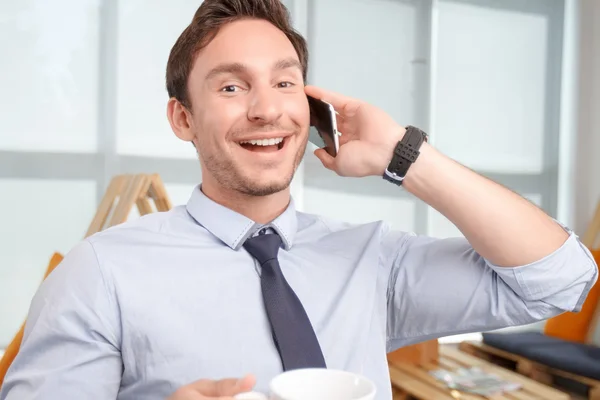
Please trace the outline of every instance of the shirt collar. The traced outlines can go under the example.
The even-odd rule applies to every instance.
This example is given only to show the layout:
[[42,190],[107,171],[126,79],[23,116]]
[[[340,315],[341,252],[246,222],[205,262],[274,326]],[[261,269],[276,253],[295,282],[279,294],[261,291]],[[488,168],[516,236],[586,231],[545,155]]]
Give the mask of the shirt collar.
[[264,225],[257,223],[246,217],[208,198],[201,190],[201,184],[195,187],[186,207],[187,211],[194,219],[197,223],[201,225],[231,248],[235,250],[239,249],[243,244],[247,238],[253,235],[259,230],[264,227],[271,227],[281,236],[284,247],[287,251],[292,247],[297,228],[297,218],[293,199],[291,199],[289,204],[285,211],[270,223]]

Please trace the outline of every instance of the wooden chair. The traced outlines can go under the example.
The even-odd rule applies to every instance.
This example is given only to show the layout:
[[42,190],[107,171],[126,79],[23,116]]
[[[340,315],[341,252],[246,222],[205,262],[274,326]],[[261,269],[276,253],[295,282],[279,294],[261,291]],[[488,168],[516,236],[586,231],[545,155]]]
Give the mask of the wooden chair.
[[[158,174],[116,175],[111,181],[102,199],[95,215],[85,235],[86,238],[106,228],[125,222],[133,206],[136,205],[141,216],[154,211],[150,199],[154,202],[156,211],[169,211],[172,206],[161,179]],[[0,361],[0,388],[7,371],[18,353],[23,337],[25,325],[24,321],[19,331],[10,343]],[[51,259],[44,275],[43,280],[59,265],[64,257],[59,253],[55,253]]]

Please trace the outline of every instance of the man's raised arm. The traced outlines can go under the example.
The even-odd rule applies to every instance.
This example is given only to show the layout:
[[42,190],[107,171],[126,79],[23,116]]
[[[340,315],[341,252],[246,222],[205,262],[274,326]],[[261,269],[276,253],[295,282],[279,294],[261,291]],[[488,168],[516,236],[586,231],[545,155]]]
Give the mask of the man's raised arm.
[[440,212],[461,230],[465,238],[437,239],[391,232],[384,237],[382,258],[390,272],[388,295],[388,342],[391,348],[432,337],[524,324],[549,318],[562,312],[578,310],[597,278],[598,268],[590,253],[572,232],[562,226],[536,206],[512,191],[474,172],[439,152],[427,143],[418,129],[406,129],[398,124],[384,111],[365,102],[312,86],[305,86],[307,94],[331,103],[338,113],[337,124],[341,132],[339,153],[334,158],[321,148],[314,153],[326,167],[343,176],[385,176]]

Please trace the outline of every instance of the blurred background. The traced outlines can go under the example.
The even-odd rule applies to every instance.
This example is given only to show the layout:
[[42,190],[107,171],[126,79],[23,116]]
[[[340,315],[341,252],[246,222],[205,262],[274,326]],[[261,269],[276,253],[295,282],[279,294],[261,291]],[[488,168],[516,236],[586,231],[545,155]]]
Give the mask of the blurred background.
[[[388,111],[401,125],[415,124],[429,132],[432,144],[454,159],[525,196],[580,234],[585,230],[600,194],[600,64],[600,25],[600,0],[286,0],[297,29],[307,37],[311,51],[309,82],[366,100]],[[194,186],[202,180],[194,148],[174,137],[166,117],[165,65],[171,47],[198,7],[200,0],[143,1],[139,0],[0,0],[0,352],[21,326],[53,251],[65,253],[83,238],[110,179],[120,173],[159,172],[174,205],[185,204]],[[441,215],[403,191],[379,179],[343,179],[324,169],[309,150],[293,183],[293,194],[299,209],[357,223],[384,218],[395,228],[441,237],[461,235],[459,231]]]

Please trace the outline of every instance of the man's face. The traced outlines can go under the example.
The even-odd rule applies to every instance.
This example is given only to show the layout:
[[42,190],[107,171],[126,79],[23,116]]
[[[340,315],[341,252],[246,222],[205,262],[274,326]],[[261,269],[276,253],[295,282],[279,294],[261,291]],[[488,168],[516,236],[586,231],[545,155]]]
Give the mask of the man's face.
[[255,196],[269,195],[287,188],[304,153],[308,137],[309,121],[309,109],[305,93],[301,67],[295,49],[284,33],[266,21],[249,19],[237,21],[223,26],[215,38],[199,53],[189,78],[188,89],[192,105],[192,125],[197,149],[200,155],[204,177],[208,173],[222,187]]

